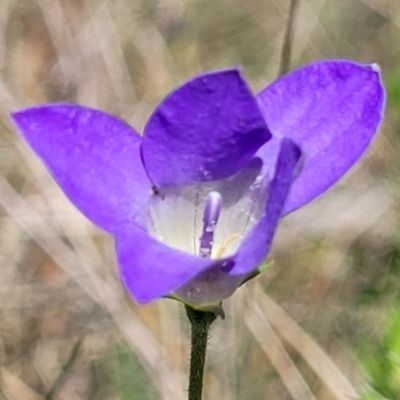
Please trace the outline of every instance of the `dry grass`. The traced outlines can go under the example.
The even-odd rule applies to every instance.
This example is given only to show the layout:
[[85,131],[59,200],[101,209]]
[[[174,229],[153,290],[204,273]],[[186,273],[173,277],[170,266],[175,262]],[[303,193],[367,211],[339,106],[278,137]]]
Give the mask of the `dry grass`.
[[[139,307],[126,296],[118,280],[112,238],[95,228],[68,202],[39,161],[17,135],[7,114],[26,105],[64,101],[95,107],[119,115],[141,131],[152,109],[172,88],[201,71],[241,64],[256,92],[277,76],[289,1],[270,0],[0,0],[0,340],[0,400],[141,399],[183,400],[186,396],[188,353],[188,327],[179,304],[166,300]],[[366,383],[357,358],[359,341],[379,337],[393,298],[385,298],[385,306],[358,306],[359,293],[388,272],[387,261],[397,245],[397,149],[399,120],[389,103],[387,120],[366,159],[334,190],[320,200],[284,220],[272,254],[275,266],[260,278],[238,291],[226,304],[227,320],[215,323],[210,342],[205,394],[205,399],[297,399],[342,400],[356,398]],[[292,54],[292,67],[323,58],[350,58],[363,62],[378,62],[387,73],[399,64],[400,3],[396,0],[301,0],[298,11]]]

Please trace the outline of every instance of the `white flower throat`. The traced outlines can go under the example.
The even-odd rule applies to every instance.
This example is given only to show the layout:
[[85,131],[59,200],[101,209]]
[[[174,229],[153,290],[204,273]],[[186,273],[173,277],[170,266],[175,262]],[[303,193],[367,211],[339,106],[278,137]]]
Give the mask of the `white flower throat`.
[[264,212],[268,194],[268,180],[260,175],[261,165],[260,159],[254,159],[250,164],[235,175],[223,180],[198,184],[190,186],[162,188],[153,195],[150,201],[148,224],[149,233],[162,242],[169,246],[201,257],[218,258],[230,256],[236,252],[241,242],[247,234],[259,220]]

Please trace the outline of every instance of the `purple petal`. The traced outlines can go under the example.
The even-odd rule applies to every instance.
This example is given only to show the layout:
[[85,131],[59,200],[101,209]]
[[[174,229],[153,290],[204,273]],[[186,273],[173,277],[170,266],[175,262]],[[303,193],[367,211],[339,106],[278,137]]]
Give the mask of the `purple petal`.
[[[259,103],[263,110],[268,127],[276,138],[274,142],[285,137],[293,139],[302,149],[305,156],[305,164],[301,174],[294,184],[285,207],[286,214],[306,204],[325,191],[337,181],[363,154],[374,137],[382,118],[385,102],[385,93],[378,68],[374,65],[363,65],[348,61],[328,61],[313,64],[298,70],[277,81],[263,91],[258,96]],[[278,147],[271,141],[260,150],[259,154],[269,165],[273,164],[277,153],[272,150]]]
[[134,225],[121,234],[117,235],[117,246],[118,260],[122,279],[124,284],[127,289],[139,303],[145,303],[166,295],[171,293],[186,283],[200,273],[221,261],[200,257],[169,247],[153,238],[143,229]]
[[[176,295],[189,304],[202,306],[217,303],[231,296],[243,281],[245,274],[241,275],[230,275],[229,272],[235,263],[232,257],[231,259],[221,260],[221,262],[202,272],[186,284],[175,291]],[[253,269],[257,267],[256,265]]]
[[260,265],[268,254],[288,195],[293,181],[295,177],[296,170],[301,154],[300,148],[289,139],[282,139],[281,146],[276,167],[274,178],[271,183],[269,196],[264,215],[254,228],[246,237],[241,245],[237,254],[234,258],[235,264],[229,272],[230,275],[242,275],[250,273]]
[[140,152],[141,138],[130,126],[116,118],[103,112],[75,105],[46,105],[23,110],[12,115],[14,121],[26,140],[40,157],[69,198],[84,214],[96,224],[113,233],[118,232],[120,224],[132,221],[138,222],[150,193],[151,185],[141,163]]
[[205,74],[190,81],[170,95],[158,108],[150,119],[146,127],[142,148],[144,163],[151,180],[158,186],[174,186],[222,179],[237,172],[248,163],[254,154],[271,136],[255,98],[237,69]]

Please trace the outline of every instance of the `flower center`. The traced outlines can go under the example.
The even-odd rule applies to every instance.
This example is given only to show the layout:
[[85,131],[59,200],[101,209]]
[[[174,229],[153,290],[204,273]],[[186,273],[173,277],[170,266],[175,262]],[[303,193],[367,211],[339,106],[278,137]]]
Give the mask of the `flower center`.
[[222,206],[222,198],[220,193],[216,191],[213,191],[208,194],[206,199],[203,217],[203,229],[202,234],[200,238],[200,244],[199,255],[202,257],[206,257],[210,259],[214,240],[214,234],[219,217],[221,212]]
[[255,225],[264,212],[268,193],[268,179],[260,175],[261,163],[255,160],[236,175],[220,181],[200,183],[181,187],[165,187],[153,192],[149,202],[147,226],[149,233],[160,241],[171,247],[199,256],[217,259],[235,254],[242,240]]

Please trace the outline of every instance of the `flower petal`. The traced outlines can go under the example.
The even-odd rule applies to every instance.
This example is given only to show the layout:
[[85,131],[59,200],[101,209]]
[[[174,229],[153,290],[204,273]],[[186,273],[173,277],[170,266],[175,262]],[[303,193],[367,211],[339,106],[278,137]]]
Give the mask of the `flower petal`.
[[170,247],[158,241],[152,237],[143,229],[135,225],[117,235],[116,244],[121,277],[126,288],[139,303],[145,303],[166,295],[171,293],[195,277],[195,276],[216,264],[220,264],[225,261],[198,257]]
[[146,126],[142,149],[144,164],[151,180],[159,187],[193,184],[199,182],[218,180],[229,176],[237,172],[246,165],[254,154],[271,136],[258,105],[246,83],[237,69],[234,69],[202,75],[190,81],[171,94],[156,110]]
[[237,253],[233,258],[235,262],[234,266],[229,272],[230,275],[242,275],[247,274],[253,271],[262,263],[269,252],[286,200],[295,177],[297,167],[301,154],[300,148],[289,139],[282,139],[274,177],[271,183],[269,196],[264,215],[258,223],[246,237],[240,247]]
[[26,140],[40,157],[70,199],[88,218],[101,227],[113,233],[118,232],[120,224],[130,221],[138,222],[150,193],[151,185],[141,163],[140,152],[141,138],[130,126],[116,118],[103,112],[75,105],[54,105],[29,108],[13,114],[12,118]]
[[238,287],[242,284],[245,274],[241,275],[234,275],[228,274],[235,263],[233,258],[229,258],[205,270],[192,279],[186,284],[174,292],[177,296],[188,304],[199,306],[204,306],[212,304],[216,304],[231,296]]
[[[382,118],[385,102],[385,93],[378,67],[374,65],[363,65],[348,61],[339,60],[315,63],[300,69],[275,82],[260,93],[258,99],[269,128],[276,139],[291,138],[301,147],[305,157],[305,164],[301,174],[294,184],[285,207],[285,215],[306,204],[325,191],[337,181],[361,156],[366,150],[378,128]],[[258,154],[268,163],[273,163],[274,157],[270,155],[273,144],[268,143]]]

